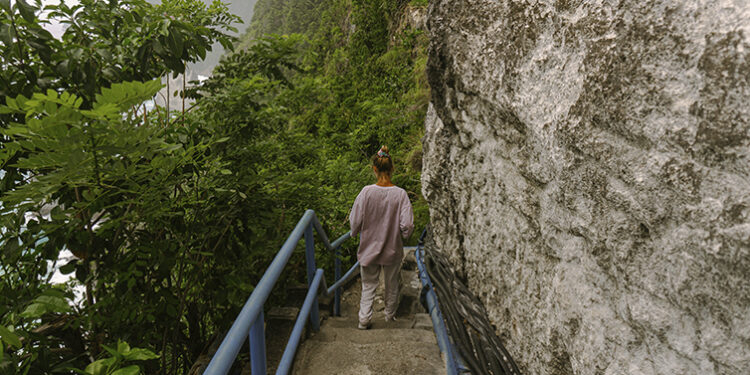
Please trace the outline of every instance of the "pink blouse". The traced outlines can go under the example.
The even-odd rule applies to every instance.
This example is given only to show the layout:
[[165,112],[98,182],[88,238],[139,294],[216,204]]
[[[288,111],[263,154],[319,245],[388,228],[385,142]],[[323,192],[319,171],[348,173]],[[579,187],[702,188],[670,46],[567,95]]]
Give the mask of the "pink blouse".
[[352,237],[361,234],[357,258],[362,266],[377,265],[391,265],[402,260],[403,256],[403,247],[402,238],[407,239],[413,231],[413,212],[408,196],[404,189],[394,186],[383,187],[376,185],[368,185],[363,188],[357,197],[352,208],[350,216],[351,232]]

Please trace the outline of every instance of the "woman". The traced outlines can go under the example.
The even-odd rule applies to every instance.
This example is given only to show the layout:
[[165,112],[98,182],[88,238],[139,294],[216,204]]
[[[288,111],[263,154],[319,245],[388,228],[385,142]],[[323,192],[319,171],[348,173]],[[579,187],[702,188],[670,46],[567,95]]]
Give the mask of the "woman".
[[350,214],[351,233],[353,237],[360,233],[360,245],[357,255],[361,268],[362,292],[361,297],[358,329],[369,329],[373,311],[373,303],[381,269],[383,270],[385,289],[385,318],[386,322],[395,320],[399,289],[399,273],[403,256],[402,238],[407,239],[413,231],[413,211],[407,194],[403,189],[396,186],[391,182],[393,163],[385,145],[372,158],[372,167],[377,178],[377,184],[365,186],[356,198]]

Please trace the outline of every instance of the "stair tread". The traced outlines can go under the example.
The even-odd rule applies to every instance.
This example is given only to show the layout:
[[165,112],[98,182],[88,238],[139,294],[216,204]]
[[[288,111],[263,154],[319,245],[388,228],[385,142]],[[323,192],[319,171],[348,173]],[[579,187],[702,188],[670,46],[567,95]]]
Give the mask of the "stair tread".
[[356,328],[348,328],[330,327],[314,334],[308,340],[331,342],[343,342],[365,344],[369,343],[390,342],[420,342],[431,343],[436,346],[437,344],[433,331],[421,329],[397,328],[360,330]]
[[322,322],[320,331],[311,334],[300,346],[295,359],[293,374],[306,375],[310,374],[321,375],[331,374],[356,375],[378,374],[393,375],[411,374],[422,375],[445,374],[445,363],[441,356],[429,317],[419,303],[419,292],[421,284],[415,271],[402,268],[400,301],[396,322],[385,322],[382,285],[377,289],[371,327],[367,330],[358,330],[358,312],[361,287],[360,283],[351,284],[342,294],[341,309],[342,317],[328,317]]
[[421,374],[428,375],[445,373],[445,368],[436,344],[425,342],[374,342],[365,344],[337,341],[305,346],[305,350],[298,354],[297,364],[293,373],[298,374],[314,374],[318,375],[331,374],[387,374]]
[[[371,322],[372,326],[372,329],[395,329],[412,328],[414,325],[414,321],[413,317],[398,317],[398,320],[394,322],[385,322],[381,317],[374,317]],[[356,328],[358,324],[358,319],[355,317],[350,318],[334,317],[328,317],[321,327],[340,328]]]

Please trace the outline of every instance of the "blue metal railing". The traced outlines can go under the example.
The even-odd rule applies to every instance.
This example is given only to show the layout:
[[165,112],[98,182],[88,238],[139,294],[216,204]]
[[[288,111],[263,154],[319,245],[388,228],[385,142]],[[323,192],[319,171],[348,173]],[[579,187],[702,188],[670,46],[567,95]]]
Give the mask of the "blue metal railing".
[[434,287],[427,272],[423,259],[424,255],[424,238],[426,233],[426,229],[420,237],[419,242],[415,251],[415,256],[419,272],[419,277],[422,284],[426,291],[425,296],[428,311],[431,318],[439,349],[445,361],[447,375],[458,375],[461,366],[459,357],[451,341],[444,321],[439,306]]
[[[265,303],[299,241],[304,235],[308,285],[309,289],[276,372],[276,374],[286,374],[290,371],[305,325],[309,318],[312,330],[317,332],[320,328],[318,305],[318,291],[323,290],[326,295],[334,293],[334,315],[340,315],[341,286],[358,273],[359,261],[341,278],[341,265],[339,249],[342,243],[352,236],[349,231],[331,244],[313,210],[307,210],[278,252],[245,304],[205,371],[204,375],[225,375],[230,369],[246,338],[249,338],[252,374],[266,374],[266,356],[263,308]],[[323,270],[315,266],[313,229],[328,250],[335,251],[335,274],[336,282],[330,288],[326,288]]]

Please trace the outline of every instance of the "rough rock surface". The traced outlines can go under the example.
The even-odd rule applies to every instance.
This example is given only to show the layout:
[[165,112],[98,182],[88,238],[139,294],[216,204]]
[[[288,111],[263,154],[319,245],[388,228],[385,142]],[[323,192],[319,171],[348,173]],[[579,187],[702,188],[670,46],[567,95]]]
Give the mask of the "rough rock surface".
[[484,302],[508,348],[526,374],[750,374],[750,1],[591,1],[431,0],[428,22],[431,38],[428,72],[433,95],[424,138],[423,193],[430,203],[432,226],[436,242]]

